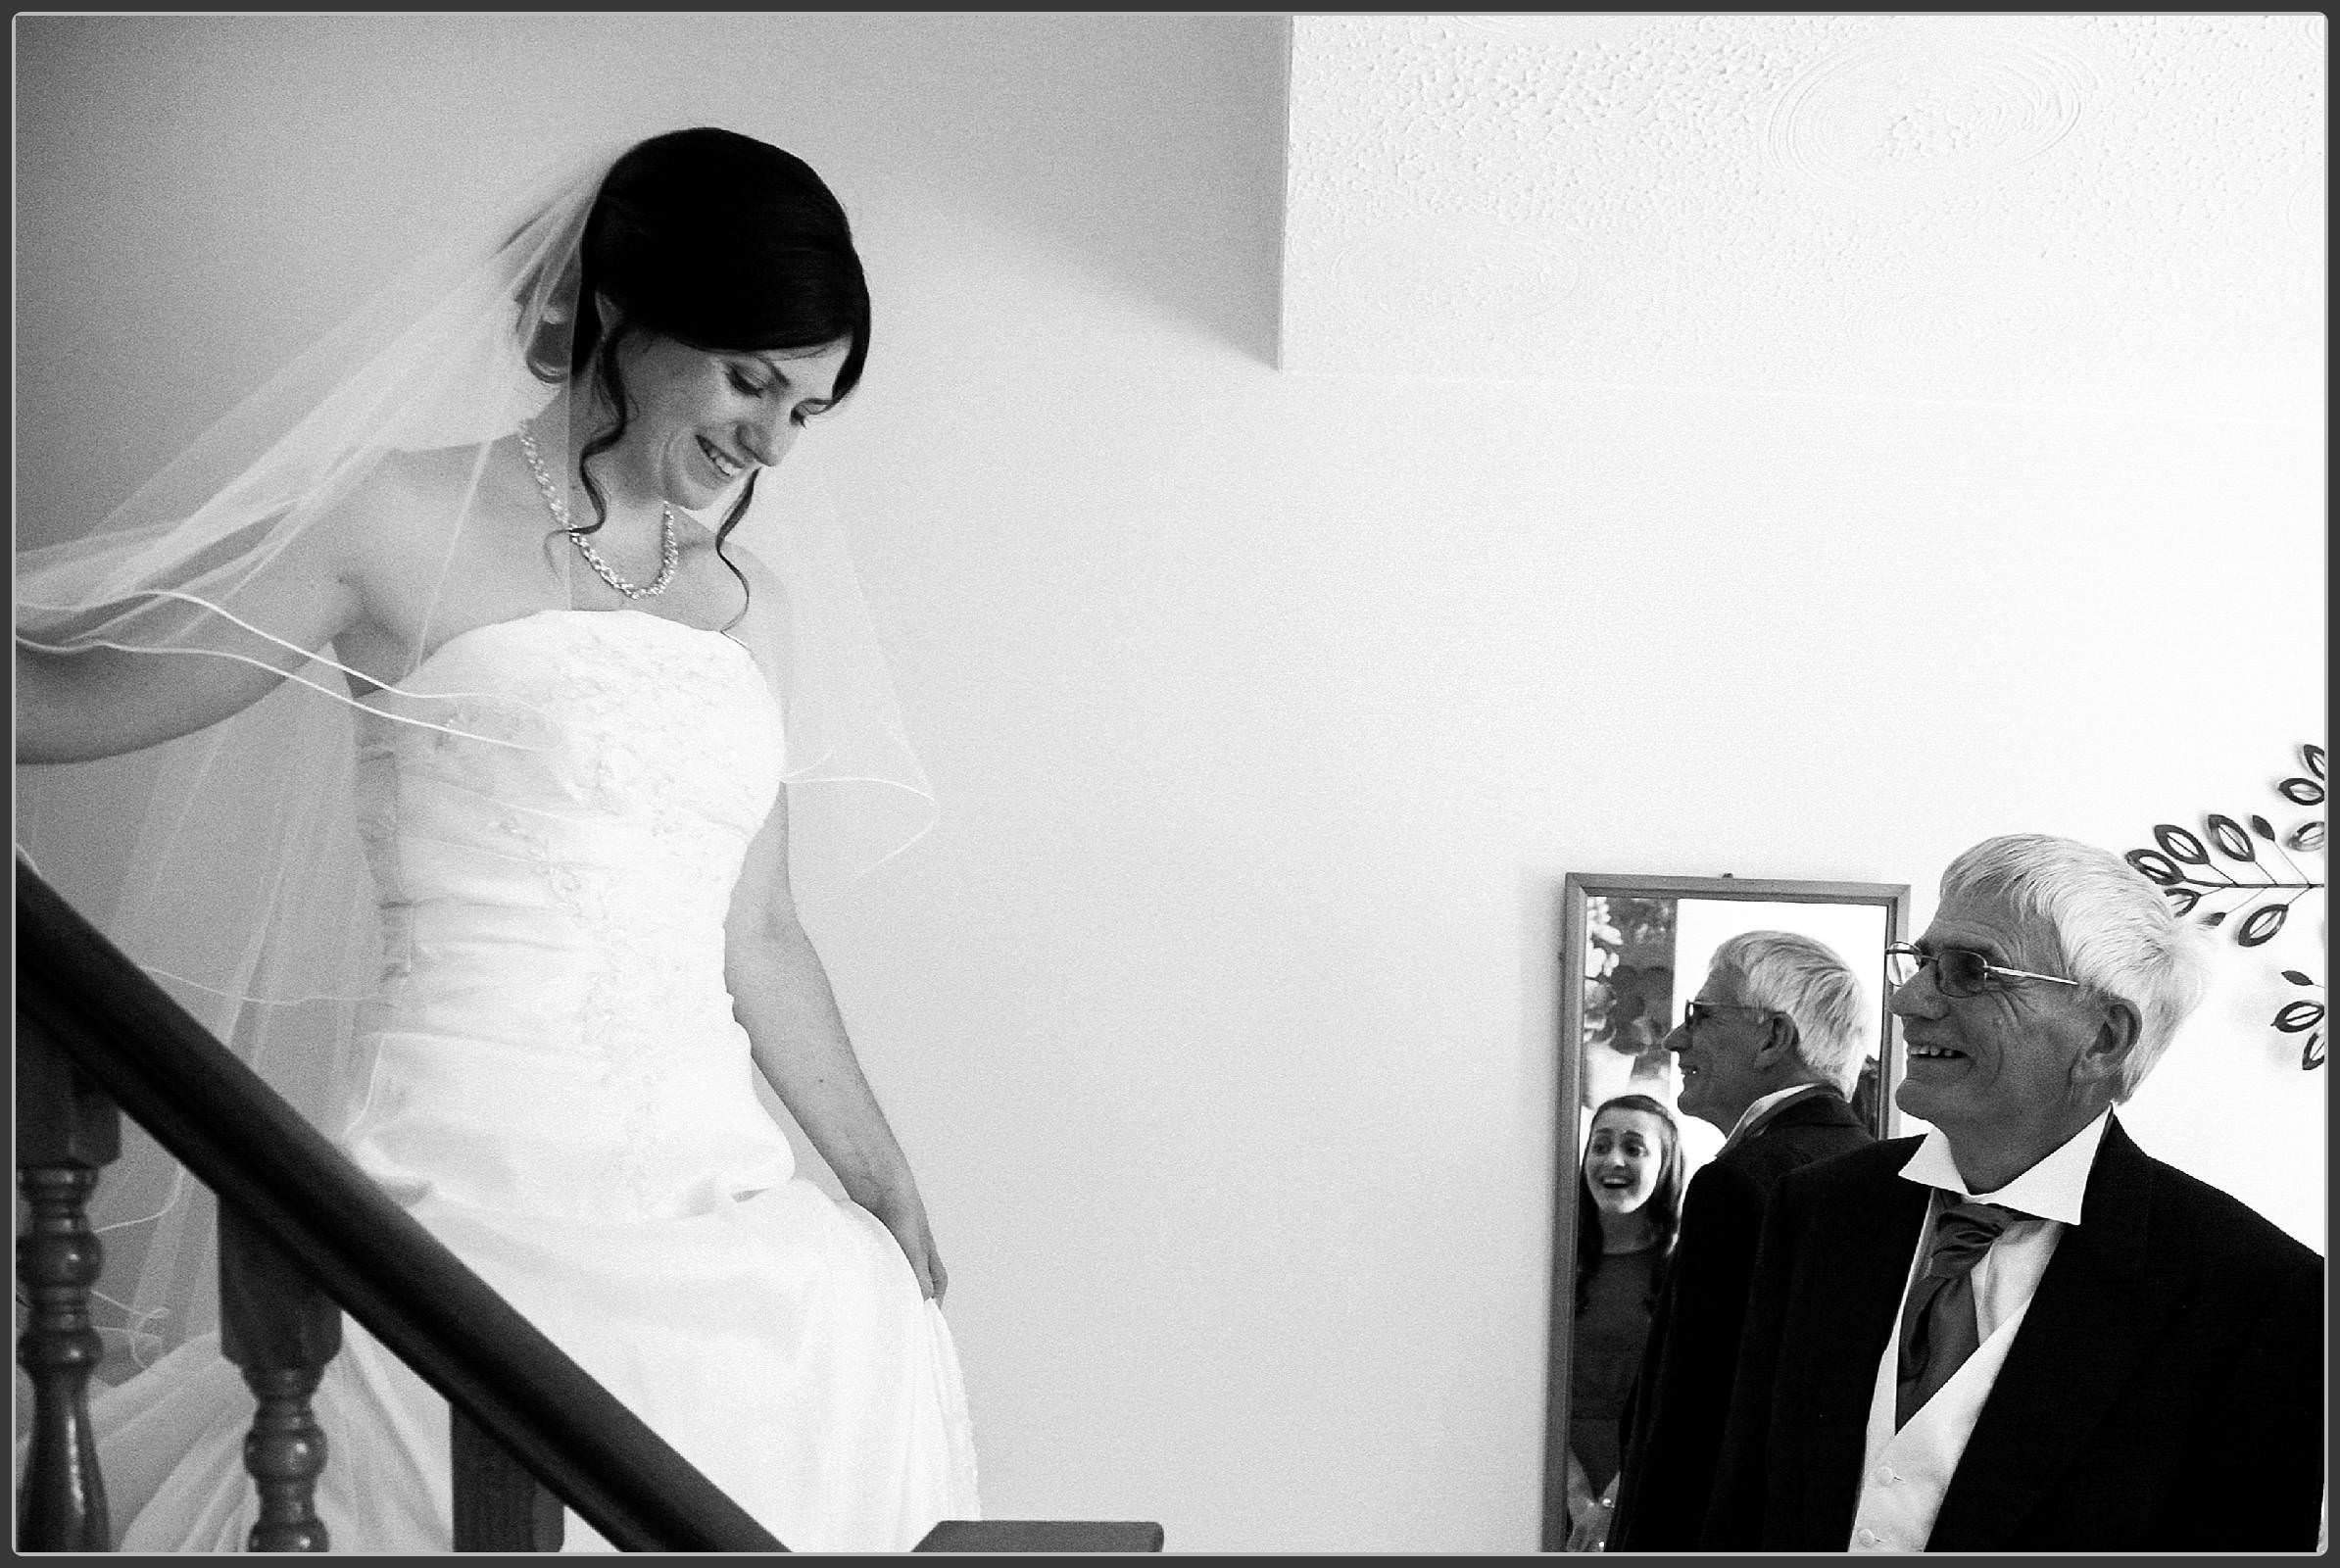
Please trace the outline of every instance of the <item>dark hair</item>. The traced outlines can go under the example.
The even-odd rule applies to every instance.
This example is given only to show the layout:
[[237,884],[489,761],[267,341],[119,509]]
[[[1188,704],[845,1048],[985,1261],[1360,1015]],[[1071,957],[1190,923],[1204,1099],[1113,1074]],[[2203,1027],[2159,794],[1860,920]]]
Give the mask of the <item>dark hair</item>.
[[[586,464],[622,440],[631,409],[616,351],[629,336],[652,331],[703,351],[809,351],[843,341],[850,347],[834,384],[839,401],[856,386],[865,364],[872,320],[866,282],[842,205],[809,166],[782,149],[725,129],[704,126],[664,133],[634,145],[611,165],[589,213],[581,240],[570,374],[592,372],[616,415],[615,424],[584,444],[579,474],[597,512],[589,533],[607,521],[606,499]],[[754,498],[754,471],[716,532],[716,554],[747,589],[746,580],[721,548]],[[613,326],[601,320],[599,299],[605,297],[617,309]]]
[[[1664,1147],[1656,1185],[1646,1205],[1655,1231],[1656,1267],[1652,1272],[1649,1304],[1654,1307],[1679,1234],[1683,1194],[1686,1182],[1679,1129],[1671,1112],[1661,1102],[1640,1093],[1630,1093],[1607,1100],[1596,1109],[1592,1121],[1613,1108],[1653,1114],[1664,1130]],[[1598,1215],[1584,1187],[1582,1155],[1578,1159],[1578,1194],[1575,1254],[1575,1304],[1581,1313],[1587,1305],[1590,1281],[1605,1257]]]

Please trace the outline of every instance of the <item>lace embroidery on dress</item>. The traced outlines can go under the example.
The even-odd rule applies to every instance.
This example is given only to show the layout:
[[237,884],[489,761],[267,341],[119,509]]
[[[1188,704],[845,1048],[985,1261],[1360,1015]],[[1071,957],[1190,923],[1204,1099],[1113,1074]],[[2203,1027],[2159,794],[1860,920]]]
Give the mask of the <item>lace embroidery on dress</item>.
[[548,747],[497,746],[439,730],[372,720],[361,735],[360,828],[379,884],[387,949],[382,1014],[398,1013],[418,925],[445,930],[445,908],[473,902],[495,909],[539,909],[560,919],[572,989],[553,1004],[552,1047],[583,1056],[605,1114],[612,1197],[646,1212],[668,1200],[675,1151],[694,1135],[675,1109],[696,1102],[675,1076],[707,1070],[681,1043],[729,1035],[721,958],[728,906],[747,842],[761,826],[779,790],[783,740],[764,681],[746,650],[720,635],[636,612],[555,612],[480,628],[450,641],[417,676],[428,681],[496,688],[494,698],[555,738]]

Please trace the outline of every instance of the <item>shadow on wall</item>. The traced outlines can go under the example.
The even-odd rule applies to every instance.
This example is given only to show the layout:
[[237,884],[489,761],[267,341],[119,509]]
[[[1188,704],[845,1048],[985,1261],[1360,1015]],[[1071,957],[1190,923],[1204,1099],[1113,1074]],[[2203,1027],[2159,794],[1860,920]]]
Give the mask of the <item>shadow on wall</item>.
[[[918,210],[956,215],[1083,273],[1100,288],[1273,366],[1279,320],[1290,18],[1270,15],[979,14],[565,14],[527,16],[54,17],[32,20],[20,40],[21,127],[29,138],[32,212],[49,214],[43,181],[87,179],[95,167],[84,142],[162,173],[163,191],[196,205],[188,250],[203,254],[211,222],[231,228],[239,205],[287,200],[274,186],[254,195],[226,184],[191,143],[224,137],[228,167],[279,172],[286,159],[317,161],[295,183],[308,201],[380,160],[443,172],[436,187],[390,180],[390,199],[429,202],[512,174],[514,141],[579,146],[703,122],[732,124],[799,151],[849,198],[890,185]],[[371,274],[388,264],[360,214],[319,224],[317,268]],[[434,220],[435,205],[383,220],[397,231]],[[275,117],[249,108],[281,89],[296,94]],[[277,146],[287,123],[306,126],[300,146]],[[352,255],[337,257],[329,241],[347,227]]]
[[790,18],[788,27],[853,73],[837,124],[875,123],[907,116],[916,134],[900,139],[901,164],[888,174],[985,222],[1067,254],[1105,283],[1271,367],[1276,364],[1284,216],[1290,18],[1253,15],[908,15]]

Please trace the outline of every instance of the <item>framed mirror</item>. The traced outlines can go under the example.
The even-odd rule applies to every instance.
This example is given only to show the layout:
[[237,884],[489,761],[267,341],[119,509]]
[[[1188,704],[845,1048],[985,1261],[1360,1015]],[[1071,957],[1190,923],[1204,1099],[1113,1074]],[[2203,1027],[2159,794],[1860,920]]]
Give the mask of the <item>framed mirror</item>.
[[[1663,1042],[1702,984],[1717,947],[1744,931],[1789,931],[1814,938],[1840,954],[1861,983],[1867,1056],[1851,1103],[1879,1139],[1896,1135],[1902,1124],[1892,1102],[1903,1065],[1885,1002],[1884,948],[1908,938],[1909,885],[1837,882],[1570,873],[1563,884],[1555,1162],[1542,1548],[1566,1550],[1569,1466],[1576,1451],[1596,1494],[1617,1465],[1614,1414],[1639,1356],[1631,1322],[1586,1319],[1586,1353],[1580,1365],[1576,1304],[1578,1231],[1584,1195],[1584,1159],[1597,1107],[1623,1094],[1644,1094],[1664,1107],[1674,1125],[1682,1158],[1682,1184],[1719,1152],[1729,1131],[1680,1111],[1681,1071]],[[1614,1111],[1603,1137],[1619,1135]]]

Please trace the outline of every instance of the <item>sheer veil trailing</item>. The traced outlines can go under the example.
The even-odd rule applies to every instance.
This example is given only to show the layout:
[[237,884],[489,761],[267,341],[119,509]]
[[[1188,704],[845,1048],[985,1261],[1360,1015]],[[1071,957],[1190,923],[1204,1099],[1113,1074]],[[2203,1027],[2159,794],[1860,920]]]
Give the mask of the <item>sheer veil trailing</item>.
[[[73,540],[18,555],[17,637],[27,648],[233,661],[284,674],[269,694],[226,722],[113,761],[19,768],[19,848],[193,1013],[327,1133],[339,1132],[366,1079],[362,1023],[383,962],[373,888],[362,849],[359,749],[369,726],[410,723],[494,745],[552,745],[551,731],[515,700],[435,686],[426,669],[445,643],[502,619],[577,610],[570,575],[584,569],[542,507],[515,509],[512,494],[533,495],[513,435],[525,419],[548,456],[570,450],[569,374],[581,232],[602,178],[622,148],[609,147],[542,174],[473,228],[433,250],[239,406],[99,524]],[[800,893],[865,871],[924,832],[935,812],[923,773],[901,729],[886,670],[821,488],[804,446],[762,475],[725,549],[754,585],[748,614],[719,633],[748,647],[785,716],[789,784],[788,796],[794,874]],[[216,1318],[212,1200],[140,1134],[125,1127],[123,1158],[102,1177],[95,1214],[106,1240],[109,1348],[142,1366]],[[378,686],[295,633],[285,585],[328,531],[418,498],[396,533],[427,612],[394,680]],[[490,532],[525,526],[549,541],[534,600],[483,612],[465,566]],[[594,516],[571,470],[571,512]],[[94,843],[110,869],[82,875]]]

